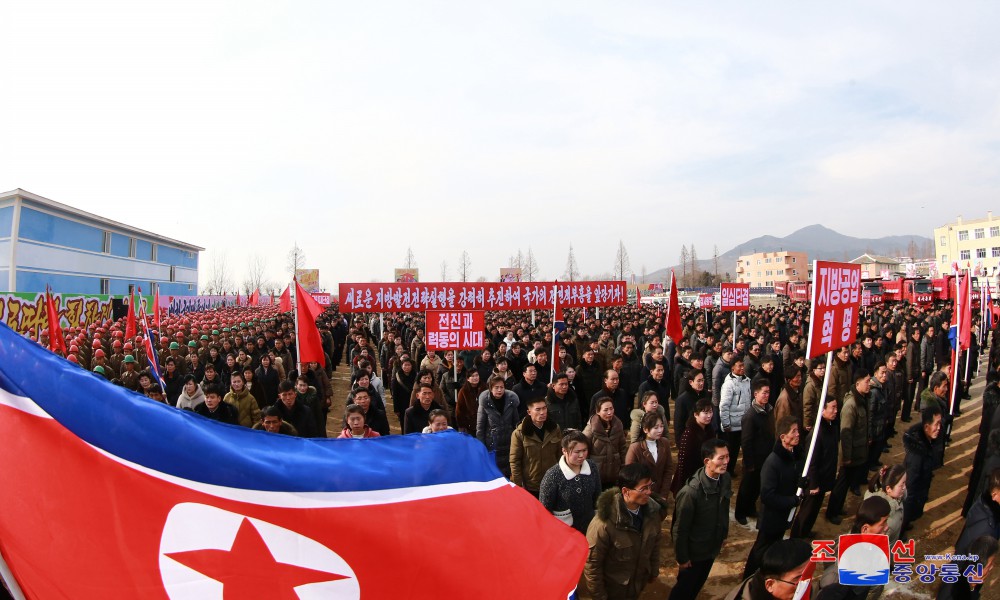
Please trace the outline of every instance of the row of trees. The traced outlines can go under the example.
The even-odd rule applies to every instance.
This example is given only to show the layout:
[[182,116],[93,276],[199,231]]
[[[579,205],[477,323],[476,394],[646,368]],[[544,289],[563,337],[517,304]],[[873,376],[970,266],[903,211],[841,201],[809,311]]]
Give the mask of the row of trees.
[[[203,292],[210,295],[237,292],[248,294],[259,288],[265,294],[277,293],[284,289],[285,283],[277,283],[268,279],[266,275],[268,265],[265,256],[255,253],[249,260],[242,280],[236,280],[225,251],[214,253]],[[571,243],[561,281],[571,281],[615,279],[630,280],[635,277],[636,283],[656,283],[646,280],[647,272],[645,265],[641,266],[639,274],[632,270],[629,255],[624,243],[620,239],[611,271],[592,275],[582,275]],[[713,264],[714,273],[700,269],[695,246],[682,246],[680,258],[681,273],[677,275],[679,286],[686,287],[711,286],[725,280],[720,277],[718,247],[714,248]],[[540,268],[530,245],[526,253],[519,248],[508,259],[508,267],[521,269],[523,281],[538,281]],[[289,280],[294,276],[295,272],[305,267],[306,257],[304,252],[296,242],[287,254],[286,271]],[[468,250],[463,250],[457,261],[455,281],[472,282],[472,261]],[[412,247],[408,247],[403,262],[403,268],[414,269],[418,266]],[[440,281],[451,281],[448,261],[443,260],[440,265]],[[479,276],[475,281],[487,281],[487,277]]]

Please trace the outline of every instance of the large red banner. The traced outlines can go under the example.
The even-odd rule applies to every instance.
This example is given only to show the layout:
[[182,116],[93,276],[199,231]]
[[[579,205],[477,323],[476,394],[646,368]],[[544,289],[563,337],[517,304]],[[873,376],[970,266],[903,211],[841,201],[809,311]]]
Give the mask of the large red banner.
[[508,310],[552,309],[556,300],[561,308],[626,305],[626,285],[624,281],[579,282],[443,283],[342,283],[339,287],[340,311],[344,313],[357,312],[420,312],[442,309],[489,310],[493,311]]
[[721,308],[722,312],[750,310],[750,285],[738,283],[720,283]]
[[441,351],[472,349],[478,350],[483,348],[485,344],[485,311],[467,311],[455,310],[453,311],[427,311],[426,318],[426,345],[428,350]]
[[813,271],[814,275],[811,311],[811,321],[807,354],[810,359],[850,344],[856,339],[861,293],[861,265],[821,261],[815,261]]

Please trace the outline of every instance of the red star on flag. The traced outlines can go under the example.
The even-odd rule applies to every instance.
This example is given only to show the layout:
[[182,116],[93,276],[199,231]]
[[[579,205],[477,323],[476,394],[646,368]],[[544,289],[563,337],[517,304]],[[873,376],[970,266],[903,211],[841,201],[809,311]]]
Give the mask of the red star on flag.
[[224,585],[224,599],[231,600],[254,598],[265,598],[277,600],[299,600],[294,587],[314,583],[335,581],[348,578],[343,575],[277,562],[255,526],[244,517],[230,550],[206,549],[171,553],[166,556]]

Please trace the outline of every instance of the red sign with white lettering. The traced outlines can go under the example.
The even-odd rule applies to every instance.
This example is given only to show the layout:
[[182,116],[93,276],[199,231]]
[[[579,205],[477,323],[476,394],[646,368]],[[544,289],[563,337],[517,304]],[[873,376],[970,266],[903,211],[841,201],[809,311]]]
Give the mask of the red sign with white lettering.
[[699,294],[699,308],[712,308],[714,303],[712,294]]
[[585,282],[432,283],[342,283],[339,287],[339,309],[341,313],[362,312],[424,312],[430,310],[483,310],[496,311],[537,309],[552,310],[557,299],[560,308],[625,305],[627,301],[625,281],[589,281]]
[[721,309],[723,312],[749,310],[750,306],[750,285],[738,283],[720,283]]
[[807,354],[810,359],[851,344],[856,339],[859,316],[859,305],[861,301],[861,265],[821,261],[814,261],[814,275],[811,311],[812,316],[807,350]]
[[442,351],[472,349],[479,350],[485,346],[485,311],[466,311],[457,310],[453,311],[426,311],[426,345],[429,350]]

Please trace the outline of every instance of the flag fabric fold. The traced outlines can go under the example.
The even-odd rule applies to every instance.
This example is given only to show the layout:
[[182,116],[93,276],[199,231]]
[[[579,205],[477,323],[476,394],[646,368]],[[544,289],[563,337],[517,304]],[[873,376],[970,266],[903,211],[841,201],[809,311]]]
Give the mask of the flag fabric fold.
[[563,310],[558,304],[558,285],[553,290],[553,339],[550,360],[552,377],[556,373],[560,372],[563,368],[559,359],[558,347],[560,335],[566,330],[566,325],[563,314]]
[[295,281],[296,291],[296,339],[298,351],[298,361],[304,364],[317,361],[320,365],[325,365],[325,355],[323,350],[321,337],[315,322],[324,309]]
[[278,307],[279,312],[288,312],[292,310],[291,304],[290,293],[290,287],[289,285],[280,297]]
[[[218,423],[118,387],[48,352],[0,324],[0,425],[19,434],[10,438],[0,460],[5,483],[0,488],[0,552],[26,598],[136,598],[155,599],[255,597],[270,598],[516,598],[525,595],[524,573],[531,572],[530,595],[534,598],[566,598],[577,585],[587,553],[585,538],[550,515],[534,498],[504,479],[480,442],[456,432],[388,437],[371,440],[303,439]],[[440,520],[427,515],[445,515],[462,524],[461,535],[440,535]],[[458,570],[440,556],[462,556],[463,568]],[[537,569],[537,556],[555,557],[545,569]],[[523,552],[525,538],[531,540],[532,552]]]
[[129,294],[129,302],[127,316],[126,320],[125,339],[130,340],[136,336],[136,324],[135,301],[135,294],[133,292]]
[[673,271],[671,271],[671,288],[669,300],[667,316],[666,331],[675,344],[679,344],[683,335],[683,328],[681,323],[677,284],[675,276]]
[[256,288],[249,298],[248,303],[249,306],[259,306],[260,302],[260,292],[259,288]]
[[60,323],[60,316],[50,291],[47,287],[46,292],[46,310],[48,322],[49,348],[53,351],[59,351],[65,356],[67,352],[64,336]]
[[153,307],[154,313],[154,320],[158,331],[161,327],[161,315],[159,293],[158,286],[154,294],[154,303]]

